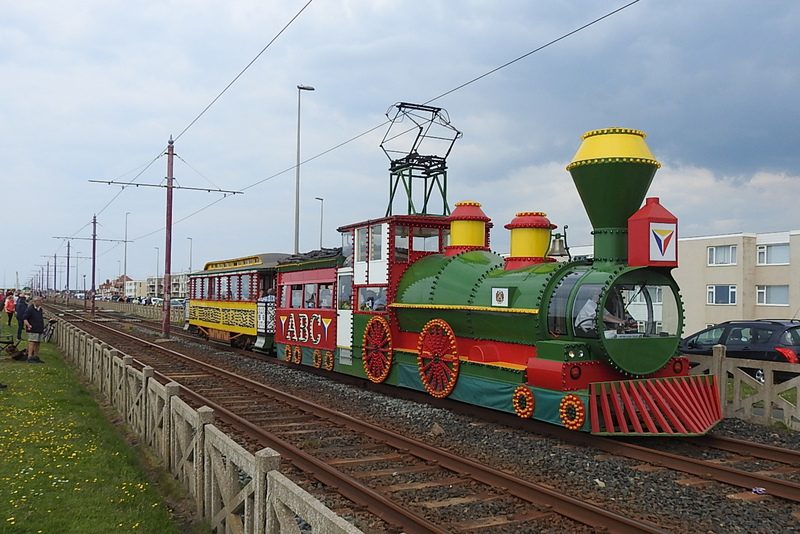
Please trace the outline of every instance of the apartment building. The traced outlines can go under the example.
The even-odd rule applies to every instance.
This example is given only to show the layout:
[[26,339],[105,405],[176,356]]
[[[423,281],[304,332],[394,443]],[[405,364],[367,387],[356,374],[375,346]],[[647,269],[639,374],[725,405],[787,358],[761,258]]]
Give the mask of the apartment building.
[[685,308],[685,333],[691,333],[725,320],[764,318],[800,318],[800,230],[756,234],[747,233],[683,238],[679,239],[679,266],[673,273],[679,285]]
[[148,287],[146,281],[136,280],[128,280],[125,284],[125,296],[130,299],[143,297],[147,296]]
[[[187,273],[180,273],[178,274],[172,274],[170,278],[171,283],[170,288],[172,298],[188,298],[188,280],[189,278]],[[164,280],[163,276],[156,277],[152,276],[147,278],[145,282],[146,288],[145,296],[154,297],[163,297],[164,293]]]

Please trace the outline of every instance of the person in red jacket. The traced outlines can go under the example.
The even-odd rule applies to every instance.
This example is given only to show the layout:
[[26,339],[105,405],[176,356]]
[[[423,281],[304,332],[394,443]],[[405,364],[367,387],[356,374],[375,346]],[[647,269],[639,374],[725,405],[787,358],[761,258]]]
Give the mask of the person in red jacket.
[[8,317],[8,327],[11,328],[11,322],[14,315],[15,310],[16,302],[13,292],[9,291],[6,296],[4,308],[6,313]]

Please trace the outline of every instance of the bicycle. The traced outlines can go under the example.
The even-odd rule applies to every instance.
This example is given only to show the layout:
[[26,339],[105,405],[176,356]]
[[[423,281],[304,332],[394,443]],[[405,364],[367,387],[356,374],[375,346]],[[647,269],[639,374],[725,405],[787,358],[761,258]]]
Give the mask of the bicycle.
[[50,342],[55,333],[58,321],[54,319],[50,319],[43,332],[43,342]]

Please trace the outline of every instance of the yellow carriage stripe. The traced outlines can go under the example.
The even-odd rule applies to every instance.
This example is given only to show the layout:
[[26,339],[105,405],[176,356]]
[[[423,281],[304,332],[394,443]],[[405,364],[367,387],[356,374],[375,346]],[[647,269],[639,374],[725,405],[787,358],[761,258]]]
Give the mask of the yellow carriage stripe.
[[536,315],[540,312],[538,308],[511,308],[482,306],[460,305],[420,304],[398,303],[393,303],[388,306],[394,308],[419,309],[450,310],[469,311],[483,311],[490,312],[511,313]]

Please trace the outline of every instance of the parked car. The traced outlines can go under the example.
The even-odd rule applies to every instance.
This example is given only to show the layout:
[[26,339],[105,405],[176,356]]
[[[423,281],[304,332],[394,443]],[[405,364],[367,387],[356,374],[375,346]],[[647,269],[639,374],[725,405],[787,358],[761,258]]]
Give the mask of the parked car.
[[154,297],[150,299],[150,304],[154,306],[160,306],[163,304],[163,300],[165,299],[158,297]]
[[[726,345],[726,357],[793,363],[798,365],[798,374],[800,371],[800,320],[774,320],[760,319],[758,320],[740,320],[723,322],[684,338],[681,342],[679,349],[683,354],[711,355],[713,346],[719,344]],[[790,373],[776,373],[776,381],[784,381],[797,375]],[[760,368],[747,371],[758,380],[763,381],[763,372]]]
[[185,304],[185,299],[175,298],[170,299],[170,304],[172,308],[184,308]]

